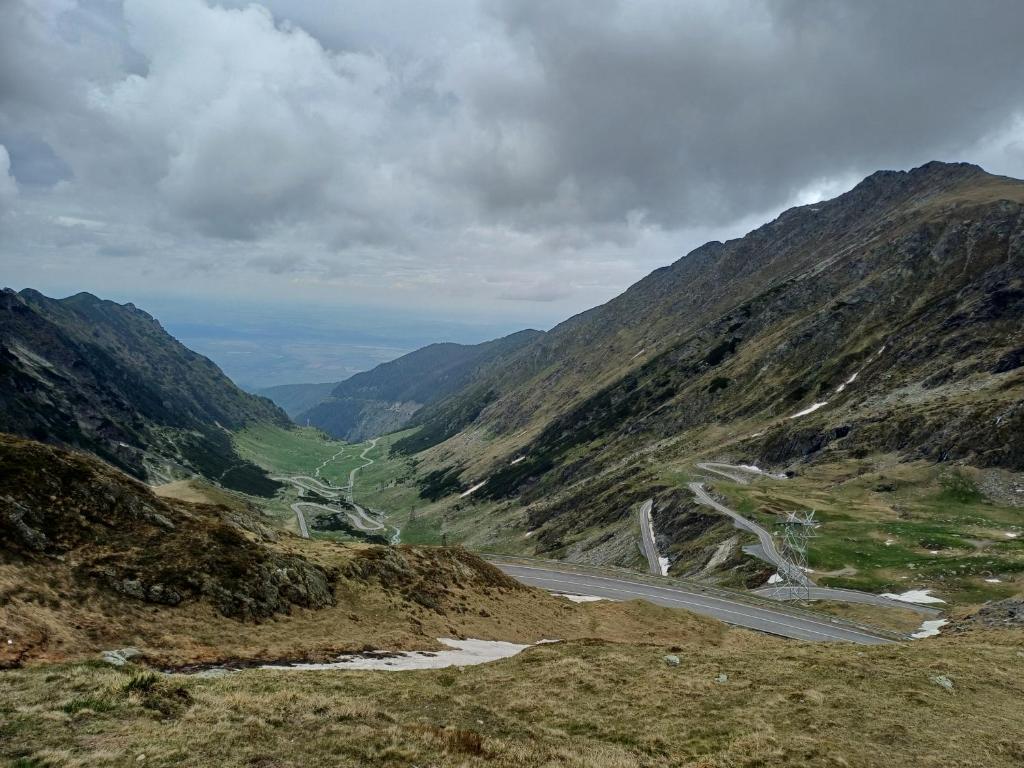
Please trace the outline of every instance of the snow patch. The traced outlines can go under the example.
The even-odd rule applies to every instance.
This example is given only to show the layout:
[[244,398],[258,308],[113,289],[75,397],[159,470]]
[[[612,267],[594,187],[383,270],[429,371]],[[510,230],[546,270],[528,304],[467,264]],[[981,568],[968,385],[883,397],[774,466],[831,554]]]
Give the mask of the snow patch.
[[1005,531],[1004,536],[1011,539],[1014,539],[1018,537],[1018,534],[1013,532],[1006,532]]
[[938,619],[934,620],[925,620],[918,631],[909,636],[914,639],[920,639],[932,636],[938,635],[942,626],[948,624],[948,620],[944,619]]
[[890,593],[883,593],[880,597],[901,601],[921,604],[934,603],[945,603],[945,601],[929,594],[931,590],[910,590],[900,594]]
[[669,571],[670,563],[668,558],[659,556],[658,561],[662,576],[667,576]]
[[516,458],[509,463],[513,466],[523,461],[527,458],[525,455]]
[[471,487],[460,495],[459,498],[464,498],[469,496],[482,487],[486,484],[487,480],[485,480]]
[[537,531],[536,530],[527,531],[524,535],[525,538],[529,538],[533,536]]
[[580,595],[555,592],[557,593],[552,593],[553,596],[567,599],[575,603],[585,603],[601,601],[607,601],[610,599],[604,597],[588,595]]
[[457,666],[472,666],[513,656],[532,646],[526,644],[472,639],[462,640],[439,638],[440,642],[452,650],[436,651],[420,651],[393,653],[384,651],[365,654],[340,657],[337,661],[324,663],[304,663],[289,665],[262,665],[263,669],[302,671],[331,670],[343,669],[393,671],[435,669]]
[[829,404],[826,400],[822,402],[815,403],[808,407],[788,417],[790,419],[795,419],[810,414]]
[[845,382],[839,385],[835,391],[837,394],[843,392],[847,386],[853,383],[856,379],[860,371],[857,371],[850,376]]
[[780,574],[776,572],[768,579],[768,584],[776,584],[782,582],[784,578]]

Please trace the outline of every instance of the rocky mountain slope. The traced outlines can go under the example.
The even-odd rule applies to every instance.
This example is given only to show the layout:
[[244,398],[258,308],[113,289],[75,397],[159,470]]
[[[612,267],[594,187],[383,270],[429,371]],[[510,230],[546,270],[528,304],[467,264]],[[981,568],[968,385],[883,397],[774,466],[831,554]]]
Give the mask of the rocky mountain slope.
[[355,442],[398,429],[410,422],[416,412],[424,406],[469,388],[494,365],[499,365],[507,358],[542,336],[540,331],[524,330],[502,338],[474,345],[447,343],[433,344],[354,376],[336,386],[327,399],[295,417],[297,423],[319,427],[332,436]]
[[167,333],[154,318],[130,304],[121,305],[84,293],[56,301],[30,289],[18,293],[7,289],[0,296],[0,430],[88,450],[140,478],[198,472],[225,485],[259,494],[272,493],[277,487],[260,469],[236,456],[227,431],[255,422],[288,424],[285,414],[268,400],[241,391],[210,360],[187,349]]
[[[834,200],[792,209],[741,239],[705,245],[669,267],[655,271],[615,300],[563,323],[490,372],[488,403],[476,408],[479,389],[469,389],[425,409],[417,419],[428,428],[435,422],[465,430],[423,456],[462,474],[464,485],[487,478],[477,497],[514,500],[527,507],[529,528],[544,526],[537,539],[539,551],[555,555],[597,545],[591,531],[630,519],[629,497],[648,498],[666,490],[656,467],[688,456],[715,455],[783,469],[806,463],[887,452],[934,462],[960,460],[979,466],[1024,471],[1024,236],[1024,184],[965,164],[931,163],[909,172],[880,171]],[[494,437],[485,452],[469,433]],[[608,494],[605,487],[619,483],[630,493]],[[654,519],[670,522],[676,515],[669,510]]]
[[268,543],[277,537],[254,518],[230,514],[228,509],[156,497],[148,488],[91,457],[7,435],[0,435],[0,562],[61,571],[73,589],[84,594],[99,592],[155,605],[174,606],[196,600],[207,602],[224,616],[243,620],[264,619],[297,605],[318,608],[333,604],[333,574],[301,557],[274,552]]

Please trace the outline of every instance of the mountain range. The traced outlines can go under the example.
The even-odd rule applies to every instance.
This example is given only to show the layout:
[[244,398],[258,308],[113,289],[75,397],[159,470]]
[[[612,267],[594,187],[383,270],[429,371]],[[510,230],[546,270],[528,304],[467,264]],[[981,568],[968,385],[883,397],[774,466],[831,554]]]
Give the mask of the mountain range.
[[299,405],[316,397],[325,385],[298,385],[274,388],[264,392],[284,407],[293,406],[295,422],[318,427],[333,436],[355,442],[399,429],[413,421],[416,413],[425,406],[461,392],[507,358],[542,335],[540,331],[524,330],[505,337],[474,345],[447,343],[432,344],[365,372],[357,374],[333,387],[327,395],[308,407],[300,409]]
[[17,293],[7,288],[0,295],[0,431],[89,451],[136,477],[156,482],[199,473],[228,487],[259,495],[272,495],[278,487],[261,469],[237,456],[229,432],[253,423],[289,424],[287,416],[269,400],[245,393],[231,382],[212,361],[189,350],[169,335],[153,317],[131,304],[119,304],[82,293],[63,299],[51,299],[30,288]]

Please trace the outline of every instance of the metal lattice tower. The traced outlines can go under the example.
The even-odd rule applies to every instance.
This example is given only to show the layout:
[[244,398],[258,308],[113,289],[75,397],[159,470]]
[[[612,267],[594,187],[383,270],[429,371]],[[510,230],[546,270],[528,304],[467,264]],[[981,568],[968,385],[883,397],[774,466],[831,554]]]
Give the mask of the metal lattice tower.
[[809,600],[813,584],[807,576],[807,557],[808,541],[816,536],[815,529],[817,524],[814,518],[815,511],[801,513],[789,512],[782,524],[782,539],[780,553],[788,566],[778,568],[779,579],[774,586],[774,596],[778,599],[789,597],[801,600]]

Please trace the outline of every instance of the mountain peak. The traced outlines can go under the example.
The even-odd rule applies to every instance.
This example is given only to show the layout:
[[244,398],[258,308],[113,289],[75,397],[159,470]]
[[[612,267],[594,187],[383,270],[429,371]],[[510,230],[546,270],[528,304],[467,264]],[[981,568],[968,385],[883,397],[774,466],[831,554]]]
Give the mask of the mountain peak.
[[978,165],[962,162],[951,163],[939,161],[931,161],[908,171],[898,170],[878,170],[865,178],[851,191],[868,190],[875,194],[879,188],[900,188],[911,187],[923,184],[944,186],[949,183],[954,183],[990,175]]

